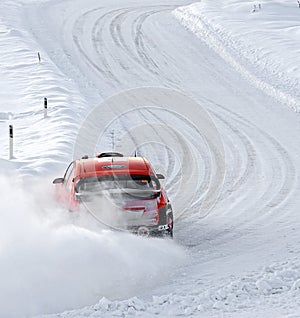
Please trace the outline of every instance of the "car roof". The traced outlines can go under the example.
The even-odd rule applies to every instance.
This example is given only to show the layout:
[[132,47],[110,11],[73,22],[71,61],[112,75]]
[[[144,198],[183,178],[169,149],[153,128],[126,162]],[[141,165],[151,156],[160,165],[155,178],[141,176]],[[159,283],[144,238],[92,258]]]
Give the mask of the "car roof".
[[155,175],[154,171],[147,159],[143,157],[100,157],[102,158],[97,158],[81,159],[76,161],[78,168],[78,173],[81,178],[96,176],[125,175]]

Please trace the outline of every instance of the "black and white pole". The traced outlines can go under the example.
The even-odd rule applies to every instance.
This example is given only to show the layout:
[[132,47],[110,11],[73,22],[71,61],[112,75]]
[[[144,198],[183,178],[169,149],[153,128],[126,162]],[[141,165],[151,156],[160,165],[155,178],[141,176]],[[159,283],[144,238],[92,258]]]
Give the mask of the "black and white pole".
[[9,158],[10,160],[13,159],[13,125],[9,125]]
[[47,103],[47,98],[44,98],[44,118],[48,117],[47,116],[47,110],[48,106]]

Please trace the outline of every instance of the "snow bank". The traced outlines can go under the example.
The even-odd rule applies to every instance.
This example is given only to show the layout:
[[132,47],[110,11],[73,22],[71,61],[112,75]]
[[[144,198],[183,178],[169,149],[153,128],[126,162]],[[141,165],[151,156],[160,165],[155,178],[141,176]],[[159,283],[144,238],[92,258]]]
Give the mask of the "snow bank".
[[179,7],[172,13],[183,25],[197,35],[200,39],[204,41],[222,57],[225,61],[231,65],[254,85],[276,99],[297,111],[300,109],[299,99],[300,95],[299,89],[300,81],[299,69],[300,61],[300,49],[299,38],[300,34],[299,17],[299,9],[296,1],[292,2],[287,0],[267,2],[260,2],[261,8],[255,2],[231,0],[212,1],[204,0],[185,7]]
[[[0,25],[0,70],[1,74],[0,81],[1,90],[0,95],[1,110],[0,121],[0,158],[8,158],[8,124],[14,124],[14,161],[19,168],[22,176],[30,176],[49,175],[54,170],[60,170],[66,165],[66,159],[72,155],[72,144],[81,121],[86,115],[82,113],[86,106],[86,102],[79,92],[77,86],[74,81],[66,77],[51,61],[48,55],[35,41],[32,35],[24,26],[22,20],[22,6],[17,2],[5,1],[0,3],[0,11],[6,13],[1,16]],[[48,118],[43,118],[43,105],[44,97],[48,97]],[[38,51],[41,56],[41,62],[38,61]]]
[[[268,312],[272,312],[272,317],[282,317],[282,310],[280,315],[276,314],[276,307],[280,308],[296,308],[299,306],[300,278],[300,263],[286,262],[281,264],[274,264],[268,267],[262,269],[260,273],[254,273],[241,278],[229,281],[221,287],[203,291],[199,293],[200,287],[195,283],[189,294],[181,294],[176,292],[161,296],[153,296],[152,300],[147,302],[135,297],[122,301],[111,301],[107,298],[103,298],[95,305],[78,310],[63,313],[58,316],[62,318],[89,317],[99,318],[117,316],[123,317],[129,315],[140,317],[152,317],[158,315],[165,317],[173,317],[178,316],[189,317],[193,316],[202,317],[210,316],[217,317],[228,314],[231,318],[236,312],[238,317],[251,317],[251,310],[254,304],[260,308],[268,307],[264,311],[264,315]],[[56,314],[52,316],[41,316],[46,318],[58,317]],[[288,309],[286,309],[285,316],[288,312]]]

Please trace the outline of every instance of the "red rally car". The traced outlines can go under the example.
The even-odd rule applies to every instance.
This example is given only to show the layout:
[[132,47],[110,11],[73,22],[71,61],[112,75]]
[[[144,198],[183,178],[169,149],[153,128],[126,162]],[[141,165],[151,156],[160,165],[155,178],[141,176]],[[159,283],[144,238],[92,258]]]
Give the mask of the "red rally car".
[[[125,230],[144,236],[166,236],[173,237],[173,216],[172,207],[165,190],[159,180],[165,177],[160,174],[156,174],[148,160],[143,157],[125,157],[120,153],[112,152],[98,154],[95,158],[84,157],[70,163],[66,171],[63,178],[57,178],[53,182],[56,186],[56,199],[63,207],[67,208],[71,211],[79,211],[83,208],[97,218],[98,221],[110,227]],[[103,200],[104,198],[113,204],[109,208]],[[105,210],[104,215],[100,212]]]

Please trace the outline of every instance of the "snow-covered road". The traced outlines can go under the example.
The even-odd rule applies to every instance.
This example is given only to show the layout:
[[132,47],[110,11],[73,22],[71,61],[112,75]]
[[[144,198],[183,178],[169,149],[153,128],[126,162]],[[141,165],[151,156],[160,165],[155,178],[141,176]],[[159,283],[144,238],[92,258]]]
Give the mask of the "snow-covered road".
[[[1,95],[1,100],[11,106],[0,110],[0,129],[4,131],[9,111],[14,112],[14,124],[22,130],[16,149],[16,171],[22,176],[48,177],[55,172],[60,173],[71,158],[75,137],[88,113],[107,98],[126,89],[148,86],[156,86],[179,90],[198,102],[209,114],[217,128],[215,132],[221,139],[226,154],[221,158],[202,140],[189,122],[184,120],[179,112],[170,117],[162,112],[141,111],[133,116],[125,116],[111,125],[120,136],[116,141],[116,148],[122,148],[124,131],[132,138],[132,142],[158,167],[166,173],[170,192],[180,215],[175,226],[175,244],[165,243],[167,247],[174,249],[169,258],[150,241],[147,246],[154,260],[162,259],[157,271],[168,271],[170,264],[174,264],[170,277],[162,277],[154,270],[155,266],[143,252],[142,270],[131,262],[139,260],[138,253],[130,261],[124,254],[133,252],[131,244],[138,250],[142,243],[136,238],[126,238],[122,256],[118,260],[100,248],[105,257],[104,271],[119,287],[115,289],[103,275],[96,275],[93,283],[84,284],[85,275],[76,284],[61,280],[72,288],[90,288],[85,297],[73,290],[70,299],[60,292],[56,301],[54,286],[46,284],[47,290],[40,299],[35,289],[29,306],[23,304],[25,315],[53,313],[53,317],[107,317],[130,314],[142,317],[162,316],[237,317],[298,317],[299,296],[300,263],[299,173],[300,118],[292,109],[297,108],[298,96],[294,84],[297,78],[287,81],[285,75],[275,80],[259,69],[254,70],[241,56],[243,51],[233,55],[234,42],[226,41],[226,29],[222,30],[223,42],[213,23],[213,10],[208,12],[209,21],[190,7],[174,11],[178,6],[188,5],[189,1],[133,0],[125,1],[87,0],[27,2],[21,7],[6,0],[2,6],[8,14],[3,18],[0,44],[9,63],[0,66],[9,81],[0,79],[0,84],[11,90],[10,80],[19,87],[16,97]],[[91,238],[90,234],[80,232],[75,235],[74,243],[81,243],[81,255],[92,261],[92,254],[101,242],[107,243],[110,237]],[[47,93],[55,104],[45,125],[41,128],[36,95],[41,99]],[[109,268],[109,257],[117,264],[137,272],[129,275]],[[59,315],[54,312],[89,305],[102,297],[109,297],[94,306]],[[210,203],[210,213],[204,219],[199,198]],[[120,238],[111,233],[112,251],[119,252]],[[36,50],[41,51],[42,63],[36,66],[32,61]],[[57,257],[64,253],[64,237],[59,236]],[[12,57],[9,53],[16,38],[22,39]],[[12,105],[23,99],[29,104],[22,109]],[[153,137],[148,135],[151,129],[157,127],[159,133],[153,143]],[[84,273],[96,272],[95,266],[84,265]],[[6,155],[5,139],[1,137],[1,154]],[[153,277],[141,279],[148,271],[155,271]],[[96,265],[101,267],[101,255],[95,256]],[[86,235],[90,241],[92,248],[83,243]],[[182,185],[182,174],[190,178]],[[76,262],[77,253],[73,253],[69,258]],[[79,273],[80,267],[75,265],[74,276]],[[162,123],[167,123],[165,133],[161,128]],[[52,268],[50,272],[53,277],[58,273]],[[14,61],[22,58],[22,66]],[[225,177],[221,169],[225,163]],[[39,142],[39,152],[34,142]],[[203,110],[189,109],[196,113]],[[42,282],[47,275],[40,275]],[[72,241],[72,233],[66,238]],[[179,212],[188,207],[183,215]],[[280,58],[286,59],[283,51]],[[149,129],[138,129],[139,125]],[[109,137],[104,144],[109,145]],[[126,296],[126,283],[129,287]]]

